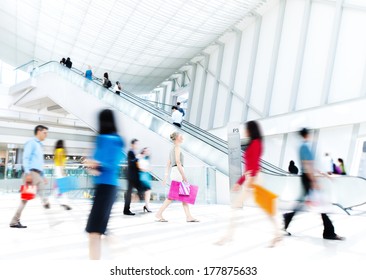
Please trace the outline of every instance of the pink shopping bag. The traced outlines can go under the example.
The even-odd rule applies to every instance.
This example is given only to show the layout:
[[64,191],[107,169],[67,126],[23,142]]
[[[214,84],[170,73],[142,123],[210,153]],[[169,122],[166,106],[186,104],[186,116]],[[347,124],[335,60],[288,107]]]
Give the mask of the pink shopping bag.
[[189,195],[181,195],[179,192],[179,190],[181,186],[181,182],[173,181],[172,180],[168,196],[168,199],[175,200],[191,204],[195,204],[195,202],[197,195],[198,191],[198,187],[196,186],[190,185],[189,189],[190,187]]

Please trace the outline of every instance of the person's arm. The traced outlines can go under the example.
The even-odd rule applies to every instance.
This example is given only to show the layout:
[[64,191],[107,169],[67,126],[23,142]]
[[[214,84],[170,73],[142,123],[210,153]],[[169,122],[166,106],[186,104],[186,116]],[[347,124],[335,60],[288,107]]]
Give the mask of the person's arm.
[[162,185],[165,186],[167,180],[170,172],[170,169],[171,163],[170,159],[168,159],[167,164],[165,170],[164,176],[163,178]]
[[33,150],[33,142],[27,142],[24,147],[23,156],[23,161],[24,173],[29,175],[31,166],[30,167],[31,161],[31,157]]
[[175,147],[175,159],[177,167],[182,177],[183,182],[187,182],[187,179],[184,172],[180,159],[180,149],[179,147]]

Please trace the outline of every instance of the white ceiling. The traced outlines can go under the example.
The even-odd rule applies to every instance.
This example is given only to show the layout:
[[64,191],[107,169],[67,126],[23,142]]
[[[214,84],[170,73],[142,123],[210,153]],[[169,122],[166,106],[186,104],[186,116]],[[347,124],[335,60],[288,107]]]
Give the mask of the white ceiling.
[[1,0],[0,11],[0,59],[16,67],[33,59],[43,62],[51,60],[59,60],[63,57],[70,57],[73,62],[73,66],[84,71],[91,65],[95,75],[102,76],[104,72],[109,72],[112,81],[119,80],[126,90],[137,93],[150,91],[217,39],[226,31],[272,0],[82,0]]

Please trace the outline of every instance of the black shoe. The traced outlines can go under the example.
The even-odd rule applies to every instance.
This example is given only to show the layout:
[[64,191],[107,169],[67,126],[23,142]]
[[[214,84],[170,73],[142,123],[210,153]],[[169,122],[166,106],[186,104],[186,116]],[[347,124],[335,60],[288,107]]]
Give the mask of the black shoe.
[[44,204],[43,207],[46,209],[50,209],[50,202],[49,204],[48,202]]
[[19,221],[17,224],[11,225],[9,226],[12,228],[27,228],[27,226],[22,225]]
[[128,215],[132,216],[136,214],[130,211],[126,212],[128,211],[124,212],[126,211],[123,212],[124,215]]
[[342,237],[338,235],[333,235],[335,236],[326,237],[328,236],[323,236],[323,239],[332,240],[336,240],[341,241],[345,240],[345,237]]
[[153,212],[150,210],[145,206],[143,208],[144,213],[145,211],[148,212]]
[[72,210],[72,208],[70,206],[66,205],[65,206],[64,204],[60,206],[65,208],[65,210]]

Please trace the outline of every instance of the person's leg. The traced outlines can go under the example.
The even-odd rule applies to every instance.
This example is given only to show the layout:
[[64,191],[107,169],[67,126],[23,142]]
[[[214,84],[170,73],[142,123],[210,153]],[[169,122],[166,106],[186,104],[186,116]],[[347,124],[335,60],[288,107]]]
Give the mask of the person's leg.
[[131,181],[128,181],[128,188],[125,194],[125,199],[124,212],[123,210],[124,214],[126,214],[131,213],[130,208],[131,200],[132,190],[133,186]]
[[14,226],[19,224],[20,223],[20,219],[22,212],[24,209],[27,203],[27,201],[25,200],[21,200],[18,208],[10,223],[10,226]]
[[36,172],[32,171],[31,172],[32,180],[32,184],[37,186],[37,193],[41,199],[43,204],[43,205],[46,209],[50,207],[49,201],[48,199],[48,195],[46,195],[47,191],[46,192],[46,187],[44,179],[41,175]]
[[149,208],[149,204],[151,197],[151,191],[150,189],[146,191],[145,192],[144,197],[145,201],[145,205],[144,208],[147,212],[151,212]]
[[303,188],[303,194],[300,198],[299,201],[292,212],[286,213],[283,215],[284,219],[284,230],[287,230],[288,227],[292,220],[292,219],[296,213],[302,209],[304,201],[305,196],[308,195],[309,191],[311,187],[311,183],[308,176],[304,173],[303,173],[301,177],[301,180]]
[[89,233],[89,259],[92,260],[99,260],[101,257],[101,234],[92,232],[93,233]]
[[163,217],[162,215],[166,208],[171,204],[172,200],[171,200],[167,198],[164,202],[163,204],[158,211],[155,216],[158,220],[159,221],[166,221]]
[[321,215],[323,223],[324,228],[323,231],[323,237],[326,238],[330,238],[336,236],[334,229],[334,227],[332,223],[327,214],[323,213],[321,213]]
[[198,220],[193,217],[190,212],[189,205],[187,203],[183,202],[182,201],[182,205],[186,216],[186,221],[189,222],[198,222]]
[[236,192],[233,192],[234,198],[232,201],[231,206],[230,216],[229,220],[229,224],[225,233],[215,244],[219,245],[223,245],[228,242],[231,241],[234,235],[237,225],[238,216],[242,213],[238,211],[243,209],[244,204],[247,199],[249,199],[252,194],[252,189],[250,188],[245,184],[244,184],[241,190]]

